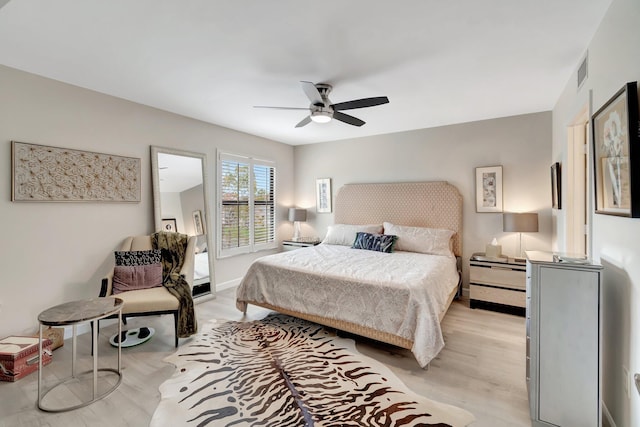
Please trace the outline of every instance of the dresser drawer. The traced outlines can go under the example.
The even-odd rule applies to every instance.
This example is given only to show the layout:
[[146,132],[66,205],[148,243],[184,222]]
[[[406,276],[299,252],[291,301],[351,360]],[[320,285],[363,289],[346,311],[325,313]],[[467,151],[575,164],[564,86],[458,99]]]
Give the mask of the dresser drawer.
[[506,289],[483,286],[472,284],[470,284],[470,299],[507,305],[524,308],[526,304],[526,296],[525,292]]
[[526,289],[525,278],[525,271],[516,270],[506,267],[492,267],[490,268],[470,265],[470,283],[485,284],[506,288],[524,290]]

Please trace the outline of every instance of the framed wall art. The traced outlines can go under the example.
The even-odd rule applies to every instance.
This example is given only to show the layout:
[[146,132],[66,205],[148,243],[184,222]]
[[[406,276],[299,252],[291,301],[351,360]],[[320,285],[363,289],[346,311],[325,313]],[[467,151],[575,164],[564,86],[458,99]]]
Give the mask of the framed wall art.
[[127,157],[12,141],[12,201],[21,202],[140,202],[141,195],[140,178],[141,159]]
[[204,224],[202,218],[202,214],[200,210],[194,210],[192,214],[193,216],[194,227],[196,235],[203,235],[204,233]]
[[552,204],[552,208],[557,209],[562,209],[561,204],[561,176],[560,163],[556,161],[551,167],[551,184]]
[[316,179],[316,211],[319,213],[329,213],[332,211],[331,194],[331,178],[322,178],[320,179]]
[[640,150],[638,132],[638,105],[637,82],[629,82],[621,89],[592,116],[595,205],[595,213],[602,214],[623,216],[636,218],[640,217]]
[[492,166],[488,167],[479,167],[475,169],[476,173],[476,212],[483,213],[498,212],[503,212],[502,168],[503,166]]
[[162,220],[162,231],[169,232],[177,232],[177,220],[174,218],[165,218],[163,219]]

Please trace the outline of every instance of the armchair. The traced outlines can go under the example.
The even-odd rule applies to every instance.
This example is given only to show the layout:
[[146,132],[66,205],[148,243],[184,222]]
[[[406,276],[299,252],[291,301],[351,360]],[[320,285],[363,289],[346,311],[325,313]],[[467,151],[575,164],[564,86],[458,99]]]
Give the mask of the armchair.
[[[124,301],[122,312],[122,319],[125,324],[128,317],[172,314],[174,318],[175,347],[178,347],[178,328],[179,300],[162,285],[144,289],[127,290],[114,295],[114,268],[102,281],[99,297],[116,296]],[[186,251],[180,273],[185,279],[191,289],[193,288],[196,237],[192,236],[188,238]],[[122,244],[118,251],[148,251],[152,249],[151,235],[128,237]],[[97,325],[99,333],[99,321]]]

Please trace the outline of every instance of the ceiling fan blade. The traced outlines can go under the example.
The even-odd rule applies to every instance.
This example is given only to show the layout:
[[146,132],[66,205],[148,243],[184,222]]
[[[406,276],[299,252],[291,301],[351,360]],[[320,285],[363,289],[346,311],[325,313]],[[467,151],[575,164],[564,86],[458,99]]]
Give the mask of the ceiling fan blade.
[[316,87],[314,83],[306,81],[301,81],[302,88],[306,95],[308,97],[312,104],[317,105],[315,104],[320,104],[324,105],[321,94]]
[[354,109],[374,106],[389,103],[388,97],[384,96],[382,97],[378,97],[366,98],[333,104],[333,107],[335,111]]
[[253,106],[253,108],[259,108],[272,109],[291,110],[309,110],[309,108],[307,107],[288,107],[268,106]]
[[348,124],[360,127],[361,126],[365,124],[365,122],[355,117],[342,113],[338,111],[334,111],[333,116],[334,119],[341,121]]
[[297,128],[302,127],[308,124],[312,121],[310,116],[307,116],[295,126]]

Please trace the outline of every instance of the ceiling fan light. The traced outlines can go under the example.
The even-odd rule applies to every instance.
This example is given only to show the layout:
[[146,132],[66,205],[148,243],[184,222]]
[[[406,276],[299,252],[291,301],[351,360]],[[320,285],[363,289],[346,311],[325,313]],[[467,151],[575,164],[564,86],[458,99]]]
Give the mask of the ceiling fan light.
[[311,113],[311,120],[317,123],[327,123],[331,121],[332,117],[332,113],[328,111],[316,111]]

